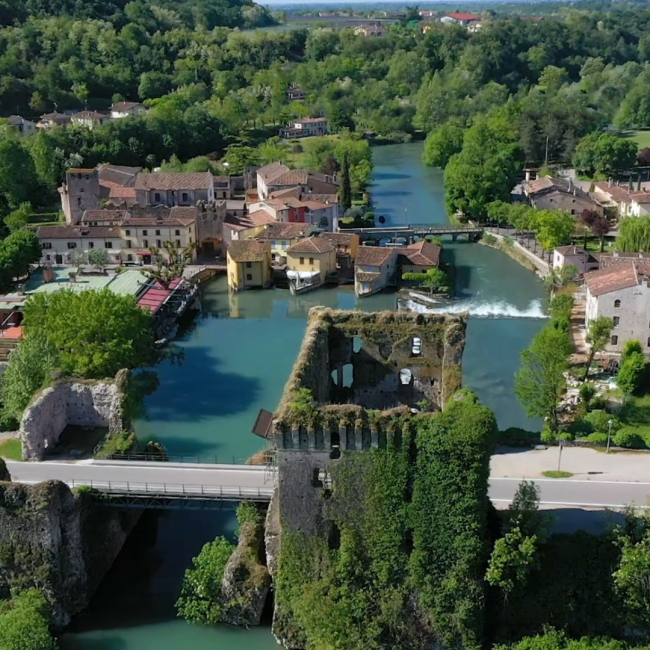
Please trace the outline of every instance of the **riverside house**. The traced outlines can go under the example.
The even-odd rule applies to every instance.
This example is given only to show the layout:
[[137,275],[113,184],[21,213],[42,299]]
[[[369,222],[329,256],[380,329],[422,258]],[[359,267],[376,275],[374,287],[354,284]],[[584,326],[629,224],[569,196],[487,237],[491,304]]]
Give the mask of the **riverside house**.
[[271,249],[271,261],[283,264],[282,260],[286,260],[287,250],[293,245],[305,238],[310,236],[316,229],[309,224],[276,222],[269,225],[255,238],[261,241],[270,241]]
[[260,288],[268,286],[271,280],[271,260],[270,243],[249,239],[245,240],[233,241],[228,248],[227,257],[227,271],[229,288],[234,291],[238,291],[250,288]]
[[401,274],[408,273],[425,273],[430,269],[439,267],[441,248],[439,245],[423,241],[398,249],[398,259],[401,269]]
[[650,355],[650,265],[647,260],[630,260],[615,265],[585,274],[584,278],[587,291],[585,317],[585,326],[588,330],[591,321],[601,316],[613,318],[614,324],[609,343],[604,350],[619,355],[627,339],[637,339],[644,348],[646,355]]
[[323,285],[328,275],[336,272],[336,248],[330,241],[319,237],[310,237],[301,240],[289,247],[286,252],[287,264],[287,275],[292,293],[301,293]]
[[393,247],[360,246],[357,252],[355,263],[355,292],[357,296],[367,296],[382,290],[391,284],[395,284],[395,279],[397,260],[397,249]]

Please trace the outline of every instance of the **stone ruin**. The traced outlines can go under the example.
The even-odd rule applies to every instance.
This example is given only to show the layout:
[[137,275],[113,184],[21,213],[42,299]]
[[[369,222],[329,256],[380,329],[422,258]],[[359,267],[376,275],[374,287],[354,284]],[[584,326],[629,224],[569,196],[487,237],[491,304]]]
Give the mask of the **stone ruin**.
[[[333,447],[358,450],[380,445],[382,437],[381,420],[390,419],[391,410],[415,409],[419,411],[440,411],[445,402],[461,385],[461,360],[465,342],[466,317],[406,312],[381,312],[373,313],[331,310],[317,307],[310,311],[308,328],[274,422],[274,440],[278,450],[329,450]],[[295,401],[306,396],[305,388],[314,401],[297,409]]]
[[37,394],[23,414],[19,432],[24,460],[42,460],[49,449],[55,447],[67,425],[73,425],[92,428],[105,427],[111,432],[118,432],[124,428],[122,408],[125,384],[128,380],[128,370],[121,370],[113,381],[59,381]]

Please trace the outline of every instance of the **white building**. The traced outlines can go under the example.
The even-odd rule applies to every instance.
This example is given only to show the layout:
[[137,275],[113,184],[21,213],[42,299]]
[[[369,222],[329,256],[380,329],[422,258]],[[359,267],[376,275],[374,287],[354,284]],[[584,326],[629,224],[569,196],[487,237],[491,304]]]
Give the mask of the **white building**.
[[75,253],[80,251],[87,255],[92,249],[106,249],[109,257],[109,263],[116,264],[120,262],[121,256],[122,240],[119,227],[82,227],[65,225],[67,226],[42,226],[38,228],[37,233],[42,249],[42,263],[57,265],[74,263]]
[[620,353],[626,341],[632,339],[638,340],[650,356],[650,286],[650,264],[641,262],[629,261],[586,274],[584,278],[587,290],[585,325],[588,330],[590,322],[601,316],[612,318],[615,322],[610,341],[606,348],[607,352]]
[[598,260],[593,255],[582,248],[574,245],[569,245],[556,248],[553,253],[553,269],[560,270],[565,267],[572,265],[576,266],[580,275],[582,275],[590,271],[597,269],[599,265]]
[[124,101],[115,103],[111,107],[111,118],[115,119],[119,119],[127,117],[131,117],[140,115],[146,111],[146,107],[141,103]]
[[31,134],[36,131],[36,125],[35,123],[20,116],[16,115],[13,115],[8,118],[8,123],[10,127],[11,127],[22,136],[26,136]]
[[328,134],[328,120],[322,116],[315,118],[308,118],[295,120],[291,126],[284,127],[280,131],[281,138],[289,139],[316,136],[320,136]]
[[76,113],[71,116],[72,123],[80,125],[92,130],[94,128],[103,124],[111,119],[110,116],[93,111],[85,110]]

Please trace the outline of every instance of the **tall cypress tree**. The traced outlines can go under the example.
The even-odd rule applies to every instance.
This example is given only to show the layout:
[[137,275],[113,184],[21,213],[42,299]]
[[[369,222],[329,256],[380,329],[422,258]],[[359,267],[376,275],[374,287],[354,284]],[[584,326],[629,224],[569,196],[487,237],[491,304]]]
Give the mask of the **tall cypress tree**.
[[339,199],[344,212],[350,208],[352,204],[352,195],[349,165],[347,152],[343,156],[341,163],[341,182],[339,192]]

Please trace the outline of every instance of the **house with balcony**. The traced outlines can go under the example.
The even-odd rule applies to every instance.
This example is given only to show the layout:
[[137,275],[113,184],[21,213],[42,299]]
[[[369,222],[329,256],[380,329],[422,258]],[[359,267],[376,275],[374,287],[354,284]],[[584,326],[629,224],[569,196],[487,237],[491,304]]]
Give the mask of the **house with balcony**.
[[251,288],[261,288],[269,286],[271,279],[271,261],[270,242],[251,239],[233,241],[228,248],[227,257],[227,271],[229,288],[234,291],[239,291]]
[[148,206],[165,205],[169,207],[174,206],[194,206],[199,201],[214,201],[214,177],[210,172],[196,173],[170,172],[152,172],[150,173],[138,173],[134,183],[136,202],[141,206]]
[[357,296],[367,296],[380,291],[396,283],[397,259],[398,255],[396,247],[359,246],[355,261],[355,292]]
[[270,224],[260,233],[255,237],[260,241],[269,241],[271,246],[271,258],[272,262],[283,264],[286,263],[287,250],[292,246],[301,240],[307,238],[317,230],[310,224],[292,223],[276,222]]
[[303,293],[316,288],[325,284],[329,276],[335,273],[337,269],[336,258],[336,248],[330,241],[316,236],[312,236],[301,240],[289,247],[286,252],[287,275],[291,292],[295,294]]

